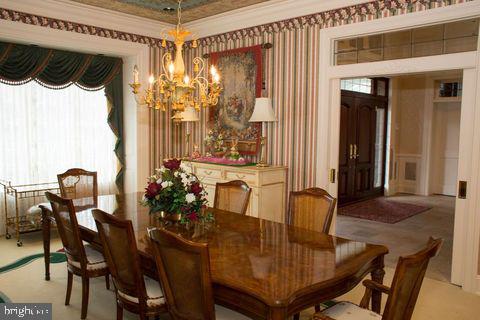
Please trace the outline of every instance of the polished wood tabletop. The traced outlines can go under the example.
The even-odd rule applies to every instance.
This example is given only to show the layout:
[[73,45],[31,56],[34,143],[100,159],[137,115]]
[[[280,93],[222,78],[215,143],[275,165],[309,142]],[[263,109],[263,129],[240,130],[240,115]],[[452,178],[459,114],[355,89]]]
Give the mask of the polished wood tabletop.
[[[78,221],[82,232],[82,238],[100,247],[95,224],[91,212],[91,208],[99,208],[120,218],[132,220],[136,235],[138,249],[142,258],[142,266],[147,274],[156,278],[156,271],[147,233],[148,228],[167,228],[190,240],[198,242],[208,242],[210,253],[212,277],[216,302],[241,312],[255,319],[282,319],[319,302],[334,298],[350,290],[370,272],[376,281],[383,281],[383,257],[388,252],[387,247],[362,243],[261,219],[213,209],[208,209],[216,219],[212,222],[195,223],[187,226],[167,224],[156,214],[149,214],[149,209],[140,204],[142,193],[100,196],[94,202],[91,198],[75,200]],[[49,252],[49,228],[48,209],[44,208],[44,238],[46,257]],[[374,309],[380,308],[380,297],[375,297],[373,304]],[[48,269],[45,277],[49,278]]]

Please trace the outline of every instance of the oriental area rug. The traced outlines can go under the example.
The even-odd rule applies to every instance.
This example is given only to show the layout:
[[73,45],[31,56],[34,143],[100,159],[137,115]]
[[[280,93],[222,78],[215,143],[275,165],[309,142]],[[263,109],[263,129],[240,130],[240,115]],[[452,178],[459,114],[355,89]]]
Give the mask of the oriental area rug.
[[383,196],[379,198],[371,199],[347,205],[338,209],[338,214],[357,218],[392,224],[399,222],[413,216],[429,210],[432,208],[414,204],[389,200]]

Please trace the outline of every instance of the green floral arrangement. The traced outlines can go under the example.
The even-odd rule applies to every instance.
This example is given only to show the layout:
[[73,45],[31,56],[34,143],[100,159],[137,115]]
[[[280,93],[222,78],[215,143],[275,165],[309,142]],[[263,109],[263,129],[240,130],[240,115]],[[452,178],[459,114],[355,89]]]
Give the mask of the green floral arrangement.
[[171,159],[164,162],[160,168],[155,170],[155,172],[150,178],[142,201],[143,205],[150,207],[150,212],[163,212],[168,216],[179,215],[181,223],[185,223],[191,221],[196,221],[207,218],[211,220],[211,216],[205,216],[201,214],[202,209],[206,208],[207,201],[206,197],[207,193],[201,183],[195,175],[188,172],[188,166],[182,163],[180,159]]

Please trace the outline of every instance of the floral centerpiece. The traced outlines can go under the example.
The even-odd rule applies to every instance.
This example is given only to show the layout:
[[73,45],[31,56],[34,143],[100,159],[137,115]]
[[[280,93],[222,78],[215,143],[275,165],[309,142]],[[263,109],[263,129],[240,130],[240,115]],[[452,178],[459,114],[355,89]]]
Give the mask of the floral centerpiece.
[[194,174],[188,173],[188,169],[187,165],[183,164],[180,159],[171,159],[164,162],[161,168],[155,170],[155,172],[149,179],[143,199],[143,204],[150,207],[150,212],[159,212],[163,211],[166,216],[175,217],[179,217],[182,224],[191,221],[195,221],[206,218],[211,219],[211,216],[203,216],[200,211],[206,207],[207,200],[205,191],[201,183]]

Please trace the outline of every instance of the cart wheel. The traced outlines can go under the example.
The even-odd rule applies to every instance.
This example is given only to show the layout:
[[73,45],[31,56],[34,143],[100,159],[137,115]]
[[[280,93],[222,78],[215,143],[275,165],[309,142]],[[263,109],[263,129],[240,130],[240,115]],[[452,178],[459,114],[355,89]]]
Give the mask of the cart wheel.
[[5,237],[7,238],[5,239],[11,239],[11,236],[8,232]]
[[22,247],[23,246],[23,242],[19,240],[18,239],[17,244],[18,247]]

